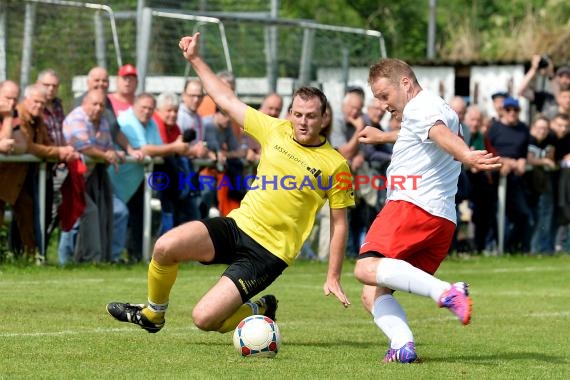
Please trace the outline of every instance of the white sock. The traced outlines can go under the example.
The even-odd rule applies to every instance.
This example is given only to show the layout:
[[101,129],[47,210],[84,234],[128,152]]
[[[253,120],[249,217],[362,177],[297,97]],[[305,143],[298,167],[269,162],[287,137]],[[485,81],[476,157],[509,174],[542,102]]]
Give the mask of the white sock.
[[378,285],[392,289],[432,298],[437,303],[439,298],[443,292],[451,287],[449,283],[442,281],[402,260],[387,258],[382,258],[377,266],[376,279]]
[[392,295],[388,294],[378,297],[374,302],[371,311],[376,324],[386,335],[390,341],[391,348],[396,349],[400,348],[409,342],[414,342],[413,334],[408,325],[406,315],[403,309],[397,300]]

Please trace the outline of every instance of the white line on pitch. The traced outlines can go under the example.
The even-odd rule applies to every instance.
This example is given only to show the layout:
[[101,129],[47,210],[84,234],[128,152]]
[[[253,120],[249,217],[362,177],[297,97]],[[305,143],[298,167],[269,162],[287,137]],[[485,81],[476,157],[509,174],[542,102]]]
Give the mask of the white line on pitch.
[[[129,328],[108,328],[110,329],[96,328],[98,329],[86,330],[68,330],[48,332],[11,333],[0,333],[0,337],[30,337],[53,336],[78,335],[85,334],[127,333],[140,333],[141,330]],[[551,318],[570,317],[570,311],[561,311],[559,312],[533,313],[528,313],[523,315],[524,317],[537,318]],[[450,315],[448,316],[433,317],[427,318],[422,318],[421,321],[432,321],[455,320],[456,318]],[[184,327],[174,328],[170,327],[168,331],[199,331],[195,326]],[[300,321],[291,321],[284,323],[280,323],[280,325],[295,326],[308,324],[306,322]],[[362,321],[352,320],[349,324],[368,324],[371,322],[367,319]],[[476,318],[480,319],[485,317],[480,315]],[[497,316],[489,316],[489,318],[494,318]]]

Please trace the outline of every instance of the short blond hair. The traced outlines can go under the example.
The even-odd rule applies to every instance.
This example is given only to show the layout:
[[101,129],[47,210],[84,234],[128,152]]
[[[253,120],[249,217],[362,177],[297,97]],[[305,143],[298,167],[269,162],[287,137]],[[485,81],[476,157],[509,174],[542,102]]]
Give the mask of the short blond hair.
[[371,85],[380,78],[386,78],[391,82],[397,85],[402,77],[408,77],[415,85],[419,85],[415,74],[410,66],[402,60],[389,58],[379,60],[379,61],[371,66],[369,70],[368,83]]

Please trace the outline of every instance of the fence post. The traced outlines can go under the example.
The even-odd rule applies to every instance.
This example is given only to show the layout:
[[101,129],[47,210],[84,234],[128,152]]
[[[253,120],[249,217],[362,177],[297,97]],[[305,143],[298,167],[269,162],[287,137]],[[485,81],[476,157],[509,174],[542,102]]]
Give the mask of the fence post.
[[315,29],[304,28],[303,41],[300,66],[299,75],[299,86],[310,84],[311,73],[310,73],[312,58],[312,53],[314,50],[314,45]]
[[106,46],[104,28],[101,14],[98,10],[94,15],[95,42],[95,49],[96,59],[98,66],[102,67],[107,68],[106,60]]
[[[278,71],[277,67],[278,53],[278,32],[276,26],[272,25],[273,26],[267,26],[265,30],[266,39],[265,44],[267,72],[269,92],[277,92],[277,79]],[[271,0],[271,9],[270,18],[274,19],[278,18],[279,0]]]
[[28,84],[30,73],[30,69],[32,66],[32,48],[36,9],[36,4],[32,3],[26,3],[25,10],[25,18],[22,51],[22,55],[20,79],[20,84],[21,88],[25,88]]
[[499,176],[498,197],[498,205],[497,218],[498,224],[497,229],[498,233],[497,242],[497,254],[501,256],[504,252],[505,225],[506,194],[507,186],[506,176]]
[[348,50],[345,46],[342,49],[342,57],[341,74],[343,86],[343,90],[346,91],[348,87],[349,81],[350,61],[349,63],[350,55]]
[[152,8],[144,8],[142,12],[142,25],[138,29],[140,30],[139,35],[140,35],[136,40],[140,42],[137,45],[137,50],[136,63],[139,81],[138,84],[138,92],[144,92],[146,85],[146,79],[148,68],[148,55],[150,47],[150,43],[152,28]]
[[6,80],[7,76],[7,23],[6,24],[7,5],[5,1],[0,1],[0,82]]
[[149,184],[149,178],[153,171],[154,165],[153,161],[151,159],[150,163],[144,166],[145,170],[144,171],[144,194],[143,217],[143,245],[142,250],[143,260],[149,262],[151,258],[150,250],[151,240],[151,232],[152,222],[151,206],[152,190]]
[[[46,218],[46,195],[47,163],[43,160],[39,165],[38,193],[39,201],[39,217],[40,233],[38,237],[39,241],[37,243],[39,250],[41,256],[45,259],[46,253],[46,244],[45,240],[46,228],[45,222]],[[48,211],[51,213],[51,209]]]

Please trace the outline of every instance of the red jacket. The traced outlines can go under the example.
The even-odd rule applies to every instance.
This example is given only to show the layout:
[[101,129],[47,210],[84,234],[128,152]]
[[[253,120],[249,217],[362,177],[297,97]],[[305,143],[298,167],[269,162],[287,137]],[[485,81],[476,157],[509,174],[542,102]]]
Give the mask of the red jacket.
[[84,211],[86,206],[85,195],[85,182],[84,175],[87,169],[82,160],[78,159],[72,161],[67,164],[68,174],[61,188],[62,202],[58,209],[58,213],[60,220],[61,229],[66,232],[72,229],[76,221],[80,218]]

